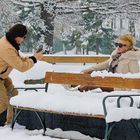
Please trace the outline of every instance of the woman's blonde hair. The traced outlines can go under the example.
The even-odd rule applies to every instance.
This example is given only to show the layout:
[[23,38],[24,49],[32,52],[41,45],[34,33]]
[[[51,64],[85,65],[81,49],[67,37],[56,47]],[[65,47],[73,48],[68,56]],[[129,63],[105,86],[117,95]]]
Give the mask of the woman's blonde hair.
[[130,34],[123,34],[125,35],[120,35],[118,38],[118,39],[130,42],[131,44],[131,46],[129,46],[131,50],[134,46],[135,46],[136,42],[135,38]]

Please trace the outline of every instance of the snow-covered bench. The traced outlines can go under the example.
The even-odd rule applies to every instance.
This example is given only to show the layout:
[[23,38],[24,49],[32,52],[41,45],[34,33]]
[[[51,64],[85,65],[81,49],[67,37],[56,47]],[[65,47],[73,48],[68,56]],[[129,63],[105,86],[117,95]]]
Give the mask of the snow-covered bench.
[[[37,94],[36,93],[34,90],[39,89],[44,89],[46,84],[45,83],[41,84],[24,84],[25,80],[32,80],[41,79],[45,77],[45,74],[47,70],[50,71],[60,71],[60,72],[64,71],[71,72],[71,69],[75,71],[73,72],[77,72],[79,73],[83,68],[87,68],[83,64],[75,65],[70,66],[61,64],[57,65],[57,64],[54,65],[41,61],[39,63],[35,64],[35,66],[30,70],[26,72],[22,73],[16,70],[13,70],[10,75],[11,79],[12,77],[13,83],[16,86],[14,87],[18,89],[22,89],[29,90],[27,89],[33,89],[33,93]],[[59,90],[59,92],[61,87],[63,91],[63,87],[60,86],[58,90]],[[20,96],[20,93],[25,92],[20,90],[19,93]],[[31,100],[27,97],[26,101],[27,100]],[[32,93],[32,91],[27,91]],[[51,58],[53,59],[52,56]],[[56,90],[56,85],[55,88]],[[53,90],[54,92],[54,87]],[[26,93],[25,96],[27,95]]]
[[[137,135],[137,139],[140,139],[140,124],[139,126],[140,120],[140,95],[137,93],[129,92],[132,94],[125,94],[122,92],[124,94],[120,95],[109,95],[105,97],[104,97],[103,101],[103,105],[105,117],[106,123],[105,140],[109,140],[110,139],[110,135],[112,131],[113,128],[116,127],[116,123],[122,120],[126,120],[130,121],[133,127],[133,128],[130,129],[136,130],[135,131]],[[117,106],[114,108],[109,109],[106,103],[109,98],[111,99],[116,98],[117,98],[116,103]],[[129,104],[128,104],[125,102],[129,100]],[[122,103],[121,101],[122,99]]]
[[[25,80],[30,80],[43,79],[45,76],[46,71],[51,71],[64,72],[78,72],[78,73],[82,70],[89,67],[88,65],[82,66],[84,65],[79,64],[78,66],[77,64],[75,65],[74,63],[98,63],[106,60],[110,57],[107,55],[96,56],[82,55],[68,55],[64,56],[60,55],[46,55],[48,56],[43,56],[42,61],[41,60],[38,64],[37,62],[34,67],[28,71],[23,73],[22,73],[16,70],[13,70],[10,75],[16,88],[22,89],[27,88],[25,89],[32,88],[30,89],[37,88],[41,88],[45,86],[45,83],[44,86],[42,82],[42,84],[24,84]],[[72,63],[74,64],[69,66],[68,66],[66,63]],[[57,65],[51,65],[55,63]],[[56,63],[62,63],[58,65]],[[65,64],[65,65],[63,64],[64,62]],[[47,62],[49,63],[46,63]]]
[[[57,113],[55,114],[71,115],[88,117],[97,118],[105,118],[107,115],[107,122],[118,121],[122,119],[135,118],[139,118],[138,115],[140,115],[140,111],[135,114],[137,108],[135,107],[139,106],[139,98],[136,98],[135,101],[134,108],[130,108],[129,107],[130,101],[129,99],[125,100],[121,100],[121,105],[125,106],[122,108],[122,112],[120,108],[119,111],[119,116],[118,114],[116,120],[115,120],[111,118],[115,116],[110,117],[110,112],[114,112],[117,106],[117,102],[116,99],[105,100],[107,99],[105,98],[112,97],[112,93],[117,97],[123,97],[134,96],[134,94],[136,94],[135,96],[140,96],[140,95],[133,92],[127,91],[125,94],[123,91],[117,92],[116,91],[109,93],[106,92],[102,93],[94,93],[92,94],[89,92],[85,94],[79,94],[79,92],[73,92],[67,91],[64,93],[55,92],[51,91],[47,93],[44,92],[36,93],[32,91],[27,91],[26,94],[23,92],[19,95],[11,99],[10,102],[13,105],[15,109],[19,109],[20,111],[15,115],[12,125],[12,129],[14,126],[14,124],[17,118],[23,110],[29,110],[35,112],[39,119],[41,124],[44,131],[43,134],[45,134],[46,128],[47,126],[44,125],[44,122],[39,115],[38,112]],[[124,110],[126,111],[127,109],[130,113],[131,110],[131,114],[130,116],[127,112],[124,113],[128,115],[122,116],[122,114]],[[107,105],[107,112],[103,112],[106,110],[102,107],[105,102],[105,109]],[[119,94],[121,95],[115,95],[116,94],[120,93]]]
[[[136,94],[138,93],[125,92],[125,93],[120,91],[119,93],[118,92],[104,93],[96,93],[90,94],[92,93],[88,92],[85,94],[81,94],[77,91],[73,92],[65,91],[59,86],[58,88],[51,85],[49,85],[49,90],[47,93],[43,92],[37,93],[31,91],[27,91],[26,94],[21,92],[19,95],[11,99],[11,104],[14,106],[15,110],[20,109],[20,111],[16,113],[12,123],[11,127],[14,128],[14,124],[17,118],[23,110],[30,110],[36,113],[44,130],[43,134],[45,134],[46,128],[45,124],[39,115],[38,112],[44,112],[61,114],[68,115],[82,116],[96,118],[105,118],[106,116],[103,110],[103,103],[104,97],[106,100],[106,96],[110,96],[110,94],[120,94],[124,95],[125,94]],[[92,82],[95,84],[100,85],[104,82],[104,86],[123,88],[134,88],[139,89],[139,79],[125,79],[117,78],[109,79],[109,82],[107,78],[102,79],[102,77],[92,78],[88,75],[72,74],[61,73],[59,74],[55,72],[46,74],[46,78],[49,77],[46,81],[46,83],[68,84],[91,84],[92,86]],[[71,62],[81,63],[86,62],[90,63],[95,62],[95,63],[102,62],[102,57],[98,58],[98,56],[94,61],[94,58],[84,58],[84,62],[80,57],[77,58],[73,57],[68,58],[57,56],[55,57],[52,56],[48,57],[44,57],[43,60],[44,61],[52,63],[73,63]],[[60,64],[58,68],[57,65],[45,64],[45,62],[43,68],[42,65],[38,66],[36,66],[42,70],[38,72],[42,72],[51,71],[56,71],[63,72],[61,71],[70,72],[72,68],[74,71],[79,73],[83,68],[84,67],[76,67],[72,65],[70,68],[71,69],[67,68],[67,65],[62,67],[61,66]],[[27,77],[24,79],[40,79],[40,74],[35,73],[31,72],[27,72],[28,78]],[[114,102],[110,101],[108,101],[109,106],[114,106]],[[41,77],[45,77],[45,73],[44,75]],[[121,95],[119,95],[119,99],[120,97]],[[34,75],[33,77],[31,76]],[[98,109],[97,107],[98,104]]]
[[[133,98],[131,98],[131,94],[133,97],[136,93],[135,97],[140,95],[135,92],[125,91],[118,91],[120,92],[115,91],[110,93],[98,93],[90,94],[90,92],[86,94],[81,94],[77,91],[73,92],[68,91],[62,92],[60,90],[56,89],[51,89],[51,86],[49,86],[49,92],[45,93],[46,92],[36,93],[29,91],[31,92],[24,94],[26,93],[24,93],[12,98],[10,102],[13,105],[15,109],[20,109],[20,111],[15,116],[11,127],[13,128],[15,122],[17,118],[23,110],[30,110],[35,112],[39,119],[42,126],[44,130],[43,134],[45,134],[46,128],[46,127],[43,121],[39,115],[38,112],[44,112],[61,114],[68,115],[82,116],[96,118],[103,118],[107,117],[105,101],[108,96],[110,97],[111,94],[122,94],[117,96],[120,98],[125,97],[124,95],[133,100]],[[46,73],[45,82],[47,83],[72,84],[92,84],[92,82],[100,86],[105,86],[121,88],[133,88],[140,89],[139,84],[140,82],[138,78],[136,79],[131,79],[127,78],[127,80],[124,78],[118,78],[110,77],[103,78],[101,77],[90,77],[89,75],[79,74],[73,74],[52,72],[48,72]],[[110,106],[110,108],[114,107],[114,103],[117,104],[116,98],[114,101],[108,101],[108,105]],[[138,108],[139,104],[139,98],[136,102]],[[129,106],[129,103],[134,101],[129,100],[131,101],[128,101],[127,106]],[[108,132],[106,135],[106,140],[108,137]],[[115,107],[117,106],[116,104]]]
[[[46,82],[51,83],[62,84],[81,85],[95,85],[101,87],[119,88],[126,89],[140,89],[139,82],[140,84],[140,74],[115,74],[104,72],[93,72],[91,75],[91,76],[87,74],[81,74],[67,73],[47,72],[46,75],[46,79],[45,77]],[[108,96],[103,99],[104,115],[104,116],[106,119],[106,129],[105,140],[108,140],[112,129],[114,126],[110,128],[109,127],[108,123],[110,123],[114,121],[119,121],[123,119],[125,119],[126,120],[135,118],[136,119],[140,119],[140,112],[139,108],[140,104],[139,103],[136,105],[138,106],[134,108],[130,108],[133,106],[133,96],[140,96],[137,92],[131,95],[127,93],[127,95],[125,95],[126,91],[122,91],[123,95],[114,95]],[[105,100],[110,97],[118,97],[117,100],[117,108],[109,111],[109,113],[107,113],[107,110],[105,104]],[[120,99],[125,98],[127,98],[126,97],[130,99],[130,106],[127,107],[129,108],[120,108]],[[140,126],[139,128],[136,124],[135,128],[138,133],[139,139],[140,137]],[[116,119],[113,114],[115,112],[117,115]],[[128,111],[126,112],[125,113],[128,115],[124,115],[124,112],[124,111]],[[139,101],[140,103],[140,100],[138,97],[138,103]],[[117,92],[120,93],[121,91]],[[95,117],[97,116],[92,116]]]

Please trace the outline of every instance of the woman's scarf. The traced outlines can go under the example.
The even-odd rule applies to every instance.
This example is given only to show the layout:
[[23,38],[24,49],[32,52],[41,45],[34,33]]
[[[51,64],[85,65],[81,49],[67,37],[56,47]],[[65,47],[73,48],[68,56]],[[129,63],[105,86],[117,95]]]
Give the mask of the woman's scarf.
[[112,56],[112,60],[109,67],[108,72],[110,72],[115,73],[116,71],[116,69],[118,65],[120,56],[121,56],[121,53],[117,53],[117,54]]

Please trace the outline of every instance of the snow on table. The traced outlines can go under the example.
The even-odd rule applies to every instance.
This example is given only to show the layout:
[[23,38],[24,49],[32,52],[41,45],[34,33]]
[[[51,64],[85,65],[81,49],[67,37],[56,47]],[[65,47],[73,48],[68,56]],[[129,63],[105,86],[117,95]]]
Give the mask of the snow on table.
[[107,123],[114,122],[118,122],[122,120],[123,119],[127,120],[132,119],[140,119],[140,109],[135,107],[125,107],[123,108],[115,108],[109,111],[106,117],[106,121]]
[[[95,92],[91,93],[93,92],[80,93],[79,91],[75,92],[66,91],[61,89],[59,92],[58,87],[53,91],[54,90],[48,90],[50,91],[46,93],[43,91],[38,92],[28,91],[21,91],[19,95],[11,98],[10,103],[11,105],[19,107],[26,107],[43,110],[48,110],[56,112],[65,113],[63,112],[76,113],[82,114],[97,115],[104,115],[103,107],[102,102],[103,98],[109,95],[116,94],[122,95],[131,94],[136,94],[135,92],[125,91],[125,93],[122,91],[114,91],[109,93],[107,92],[100,92],[102,93]],[[112,98],[107,100],[107,111],[110,111],[117,107],[116,98]],[[122,99],[121,102],[122,108],[127,107],[129,106],[130,102],[128,99]],[[140,100],[137,96],[137,98],[135,98],[135,103],[134,107],[139,106],[139,102]],[[133,111],[130,115],[129,112],[126,119],[127,119],[129,115],[130,117],[128,118],[135,117],[135,113],[134,115]],[[53,86],[49,89],[56,87],[56,85],[51,85]],[[125,119],[124,117],[123,115],[121,119]]]

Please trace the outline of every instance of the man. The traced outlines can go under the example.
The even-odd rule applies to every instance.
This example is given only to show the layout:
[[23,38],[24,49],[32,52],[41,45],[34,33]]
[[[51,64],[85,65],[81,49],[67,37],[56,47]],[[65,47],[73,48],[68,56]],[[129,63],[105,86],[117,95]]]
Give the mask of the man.
[[12,83],[12,81],[8,76],[10,72],[14,69],[16,69],[22,72],[24,72],[32,68],[36,62],[42,58],[42,54],[41,52],[37,53],[36,52],[33,56],[24,58],[19,55],[20,45],[24,40],[25,39],[27,34],[27,27],[21,24],[17,24],[10,28],[6,35],[0,39],[0,114],[6,110],[7,108],[7,113],[6,124],[8,124],[11,122],[12,116],[12,112],[13,114],[12,108],[9,103],[9,99],[13,96],[17,95],[18,93],[18,92],[14,87]]

